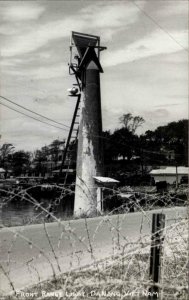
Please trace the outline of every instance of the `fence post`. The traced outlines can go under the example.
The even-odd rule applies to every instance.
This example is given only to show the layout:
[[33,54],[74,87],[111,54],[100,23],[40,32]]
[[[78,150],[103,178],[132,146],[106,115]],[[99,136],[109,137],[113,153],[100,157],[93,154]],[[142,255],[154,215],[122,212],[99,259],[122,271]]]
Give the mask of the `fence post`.
[[161,260],[162,244],[163,240],[162,235],[165,224],[165,215],[161,213],[157,214],[153,214],[152,219],[152,231],[151,244],[150,265],[150,280],[152,280],[154,284],[149,289],[149,299],[155,299],[159,298],[159,288],[157,284],[159,283],[160,271]]

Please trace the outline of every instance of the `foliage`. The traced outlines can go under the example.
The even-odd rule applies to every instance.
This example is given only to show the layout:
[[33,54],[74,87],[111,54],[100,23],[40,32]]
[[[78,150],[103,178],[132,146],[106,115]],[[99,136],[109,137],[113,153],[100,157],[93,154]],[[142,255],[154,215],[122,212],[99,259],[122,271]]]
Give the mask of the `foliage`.
[[58,162],[62,160],[62,151],[63,151],[61,147],[65,144],[65,140],[61,141],[57,139],[55,139],[49,146],[45,146],[40,149],[36,150],[34,156],[34,171],[36,174],[40,174],[45,175],[45,173],[49,171],[49,169],[56,168],[58,163]]
[[30,152],[26,152],[22,150],[18,151],[15,152],[15,147],[11,144],[6,143],[2,145],[0,149],[0,160],[1,166],[5,168],[5,170],[10,170],[14,173],[13,174],[17,176],[25,173],[29,171],[30,167],[31,159],[31,154]]
[[14,147],[13,145],[9,143],[6,143],[2,145],[0,149],[0,154],[2,159],[3,159],[13,152],[14,151]]
[[[137,164],[144,171],[146,166],[175,165],[188,165],[188,120],[182,120],[171,122],[164,126],[160,126],[154,130],[148,130],[143,134],[139,136],[136,133],[138,128],[143,125],[144,121],[143,117],[139,116],[135,116],[129,113],[123,115],[118,119],[122,125],[119,129],[115,129],[112,133],[109,131],[103,131],[102,136],[105,166],[114,163],[122,158],[124,162],[120,168],[120,172],[124,167],[124,173],[126,170],[126,163],[130,169],[132,165]],[[62,146],[66,143],[56,138],[49,146],[45,146],[40,149],[35,151],[34,158],[32,163],[34,172],[44,174],[48,171],[50,167],[55,169],[59,167],[58,163],[62,160],[63,151]],[[15,152],[14,146],[9,143],[5,143],[0,148],[0,166],[7,170],[12,169],[17,174],[24,171],[25,172],[30,170],[30,159],[27,152],[21,151]],[[77,152],[77,142],[72,141],[68,158],[72,165],[75,165]]]
[[124,127],[114,131],[113,136],[113,140],[115,140],[117,145],[118,143],[119,145],[120,146],[116,146],[116,155],[118,156],[122,156],[124,160],[125,159],[131,160],[132,156],[135,155],[136,149],[135,149],[137,138],[137,136],[133,134],[133,132],[128,130],[125,126],[125,129]]
[[138,116],[134,116],[130,113],[126,114],[123,114],[119,119],[121,124],[123,124],[126,129],[133,134],[135,134],[136,131],[138,127],[139,127],[146,121],[142,118],[144,117]]
[[[188,138],[188,120],[180,120],[180,121],[168,123],[167,125],[159,127],[153,131],[148,130],[144,135],[140,137],[142,147],[144,150],[144,156],[145,160],[151,163],[162,164],[164,163],[169,164],[187,165]],[[171,158],[169,158],[169,152],[172,152],[173,154]]]
[[138,142],[139,138],[136,134],[136,129],[144,123],[144,119],[142,117],[138,116],[133,116],[132,114],[128,113],[129,114],[124,114],[119,118],[120,122],[123,126],[121,128],[117,129],[111,134],[109,131],[103,132],[104,146],[104,152],[105,162],[109,162],[118,158],[122,157],[124,161],[126,158],[129,162],[132,158],[132,157],[138,155]]
[[122,157],[128,161],[137,157],[140,158],[140,164],[142,168],[146,165],[183,165],[187,165],[188,157],[188,120],[182,120],[175,122],[168,123],[167,125],[159,127],[153,131],[149,130],[140,136],[136,135],[137,128],[143,124],[144,120],[141,116],[133,116],[130,114],[125,114],[120,118],[120,122],[124,125],[120,129],[116,129],[112,134],[108,131],[103,132],[105,163],[109,163],[122,156]]
[[45,174],[45,173],[47,169],[45,165],[46,161],[47,163],[48,152],[48,148],[49,147],[45,146],[40,149],[42,150],[36,150],[34,156],[34,172],[37,174]]
[[51,155],[52,160],[55,164],[56,167],[58,160],[59,162],[59,156],[61,144],[62,146],[65,142],[64,140],[63,142],[57,139],[53,141],[49,146],[49,151]]
[[11,160],[11,156],[14,151],[14,147],[13,145],[9,143],[6,143],[2,145],[0,149],[0,163],[1,167],[5,168],[7,170],[9,169]]
[[30,159],[30,152],[26,152],[22,150],[20,151],[16,151],[18,152],[13,153],[12,158],[12,165],[14,173],[17,176],[23,174],[25,174],[28,170],[31,162]]

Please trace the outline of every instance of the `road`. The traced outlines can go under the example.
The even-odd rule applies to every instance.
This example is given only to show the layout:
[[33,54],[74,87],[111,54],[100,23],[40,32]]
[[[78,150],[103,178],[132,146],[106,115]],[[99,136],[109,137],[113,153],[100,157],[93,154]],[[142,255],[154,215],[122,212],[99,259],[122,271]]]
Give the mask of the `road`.
[[0,295],[5,295],[13,290],[11,284],[18,290],[37,283],[41,280],[45,280],[52,276],[71,270],[73,270],[91,263],[98,259],[103,259],[113,254],[124,245],[129,244],[126,249],[141,237],[144,241],[145,236],[149,242],[150,238],[152,213],[156,212],[164,212],[168,220],[167,225],[175,222],[175,219],[186,217],[187,214],[186,207],[177,207],[145,212],[139,212],[93,218],[89,219],[81,219],[69,221],[62,221],[61,224],[56,222],[44,225],[40,224],[24,226],[4,228],[0,229],[0,261],[2,268],[0,274]]

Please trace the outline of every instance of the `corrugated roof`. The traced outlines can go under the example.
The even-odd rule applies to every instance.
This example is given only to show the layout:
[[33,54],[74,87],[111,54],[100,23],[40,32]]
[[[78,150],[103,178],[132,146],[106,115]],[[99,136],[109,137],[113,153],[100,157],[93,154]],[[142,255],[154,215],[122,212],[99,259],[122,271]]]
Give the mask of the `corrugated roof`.
[[[153,175],[167,175],[176,174],[176,167],[174,166],[169,167],[171,166],[167,167],[163,169],[155,169],[150,171],[150,174]],[[186,167],[181,166],[177,167],[177,174],[184,175],[188,175],[189,173],[189,168],[187,167]]]
[[112,178],[106,177],[95,176],[93,177],[97,182],[102,183],[119,183],[119,181]]
[[117,195],[120,196],[122,198],[130,198],[135,195],[132,193],[133,194],[129,193],[121,193]]

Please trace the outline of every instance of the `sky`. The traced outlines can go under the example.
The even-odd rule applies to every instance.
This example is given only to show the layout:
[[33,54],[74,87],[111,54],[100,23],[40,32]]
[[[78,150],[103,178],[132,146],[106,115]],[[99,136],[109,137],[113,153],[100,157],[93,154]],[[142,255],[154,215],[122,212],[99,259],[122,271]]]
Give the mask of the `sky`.
[[[69,74],[68,65],[70,54],[69,48],[71,31],[76,31],[100,36],[102,46],[106,46],[107,50],[101,52],[101,62],[104,72],[101,76],[101,89],[103,130],[113,130],[120,127],[119,118],[122,114],[131,113],[135,116],[140,114],[146,121],[138,131],[138,135],[148,130],[152,130],[169,122],[176,121],[188,117],[188,1],[182,0],[141,0],[135,1],[131,0],[103,1],[77,0],[79,1],[0,1],[0,95],[7,98],[40,114],[69,126],[71,122],[75,104],[75,98],[68,97],[67,90],[74,82],[74,77]],[[68,127],[56,128],[29,118],[14,111],[4,105],[23,112],[53,125],[58,125],[26,111],[0,98],[0,125],[1,143],[12,143],[17,150],[23,150],[32,151],[50,143],[57,138],[62,139],[66,138],[68,134]]]

